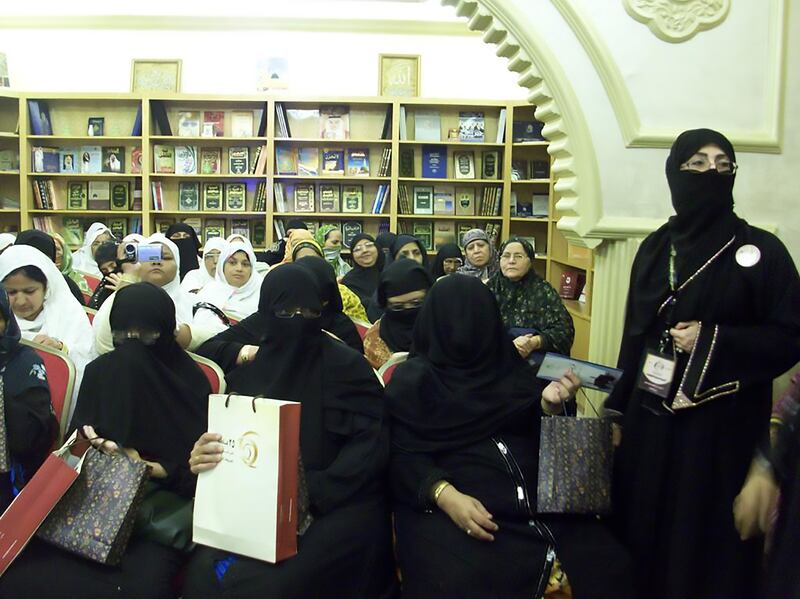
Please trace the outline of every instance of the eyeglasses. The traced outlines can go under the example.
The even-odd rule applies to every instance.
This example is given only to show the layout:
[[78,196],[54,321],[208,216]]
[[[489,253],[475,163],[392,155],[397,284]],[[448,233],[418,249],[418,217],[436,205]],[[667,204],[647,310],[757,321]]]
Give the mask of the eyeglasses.
[[446,258],[443,260],[443,264],[450,266],[462,266],[463,264],[463,260],[459,258]]
[[512,260],[517,261],[521,261],[530,257],[526,254],[518,253],[511,254],[507,253],[503,253],[500,257],[501,260],[508,261]]
[[204,260],[206,261],[215,263],[218,262],[219,256],[218,252],[213,254],[207,254],[204,256]]
[[738,165],[725,155],[720,155],[712,162],[704,154],[696,154],[681,166],[681,170],[693,172],[706,172],[712,168],[712,163],[717,173],[723,175],[734,175],[738,168]]
[[298,315],[306,319],[313,319],[321,317],[321,311],[308,308],[289,308],[287,309],[279,309],[274,311],[275,316],[279,318],[288,319]]
[[414,309],[419,307],[424,303],[424,298],[417,298],[419,299],[410,300],[405,302],[395,303],[387,303],[387,311],[397,312]]
[[352,254],[354,255],[363,253],[371,249],[376,247],[374,243],[370,242],[366,242],[359,245],[352,249]]
[[154,331],[133,331],[117,330],[112,332],[112,340],[115,345],[119,345],[128,340],[135,339],[148,346],[154,345],[160,337],[160,332]]

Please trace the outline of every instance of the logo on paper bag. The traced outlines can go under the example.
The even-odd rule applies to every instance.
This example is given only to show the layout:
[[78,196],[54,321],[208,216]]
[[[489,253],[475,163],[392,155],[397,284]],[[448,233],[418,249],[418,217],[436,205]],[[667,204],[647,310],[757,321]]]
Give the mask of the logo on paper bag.
[[238,459],[248,467],[252,468],[256,468],[259,456],[259,449],[258,444],[259,434],[254,431],[246,431],[236,440],[229,438],[223,441],[225,447],[223,457],[225,461],[230,463]]

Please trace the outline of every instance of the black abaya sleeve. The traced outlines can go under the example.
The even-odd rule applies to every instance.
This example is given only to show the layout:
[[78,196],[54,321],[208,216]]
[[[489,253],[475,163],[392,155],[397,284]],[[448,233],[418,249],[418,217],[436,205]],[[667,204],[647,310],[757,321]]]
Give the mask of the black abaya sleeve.
[[219,365],[226,374],[230,373],[235,368],[239,353],[244,345],[259,345],[263,332],[260,315],[256,313],[209,339],[197,348],[196,353],[212,360]]
[[85,305],[85,300],[83,294],[77,284],[67,275],[63,275],[66,282],[72,294],[78,301],[81,305]]
[[428,454],[406,451],[393,444],[391,449],[390,470],[390,484],[394,500],[421,510],[431,507],[430,492],[433,484],[440,480],[446,480],[450,477],[446,471],[438,467],[433,457]]
[[57,424],[52,413],[49,391],[43,387],[34,387],[26,390],[22,393],[5,401],[5,416],[8,444],[11,454],[25,461],[32,459],[37,460],[46,455],[54,439]]

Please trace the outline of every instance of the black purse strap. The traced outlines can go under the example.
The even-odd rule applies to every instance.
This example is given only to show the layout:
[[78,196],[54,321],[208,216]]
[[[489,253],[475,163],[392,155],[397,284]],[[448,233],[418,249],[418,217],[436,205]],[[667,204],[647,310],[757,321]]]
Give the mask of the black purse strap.
[[227,328],[231,326],[230,320],[221,309],[214,305],[210,303],[206,302],[199,302],[193,306],[193,317],[199,309],[206,309],[214,313],[222,322]]

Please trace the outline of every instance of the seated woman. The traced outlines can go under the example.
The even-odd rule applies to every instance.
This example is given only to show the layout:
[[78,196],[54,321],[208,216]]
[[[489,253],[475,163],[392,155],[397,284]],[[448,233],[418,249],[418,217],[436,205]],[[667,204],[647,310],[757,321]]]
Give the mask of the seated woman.
[[52,261],[38,250],[28,246],[14,246],[7,249],[0,257],[0,278],[7,293],[23,338],[37,342],[68,354],[76,369],[75,396],[79,387],[86,365],[97,356],[92,343],[92,329],[83,307],[71,294],[63,276]]
[[115,241],[108,241],[102,243],[95,252],[95,260],[103,276],[97,287],[94,291],[88,303],[88,307],[96,310],[100,308],[105,301],[114,291],[115,286],[108,277],[119,273],[118,254],[119,244]]
[[428,261],[427,250],[420,241],[416,237],[409,235],[402,234],[397,236],[391,248],[392,261],[396,261],[402,258],[407,258],[415,261],[427,269],[428,267]]
[[179,274],[181,282],[188,273],[199,268],[198,257],[198,253],[200,249],[200,243],[196,231],[188,224],[179,222],[171,224],[164,235],[173,242],[178,249],[180,261],[180,269]]
[[315,239],[322,248],[325,259],[333,268],[338,281],[353,268],[341,258],[342,242],[342,233],[339,227],[329,224],[320,227],[315,234]]
[[112,240],[114,237],[109,228],[102,223],[94,222],[86,232],[82,247],[72,253],[73,263],[73,268],[82,273],[86,273],[99,279],[102,275],[94,259],[94,253],[98,247],[102,242]]
[[392,428],[390,479],[393,493],[397,550],[405,595],[419,599],[454,597],[465,599],[495,597],[525,599],[542,597],[556,549],[572,584],[576,599],[630,597],[630,581],[624,577],[625,554],[595,518],[565,523],[552,517],[546,521],[535,514],[541,416],[561,413],[563,403],[574,396],[580,380],[572,373],[546,386],[515,351],[506,334],[492,293],[475,278],[456,276],[439,280],[429,292],[414,331],[414,355],[398,366],[385,390]]
[[[335,596],[339,599],[380,599],[394,596],[390,527],[382,480],[388,454],[388,433],[383,424],[384,409],[381,385],[361,355],[320,330],[321,295],[311,274],[302,266],[291,264],[272,269],[263,283],[258,315],[263,329],[255,353],[239,360],[219,359],[219,355],[241,356],[244,322],[224,332],[198,349],[225,368],[229,391],[301,402],[300,445],[313,521],[298,541],[298,555],[275,565],[204,547],[198,547],[190,564],[183,595],[185,599],[227,596],[242,599],[300,599]],[[200,473],[216,466],[223,450],[219,435],[210,430],[199,438],[189,458],[193,472]]]
[[484,230],[478,229],[472,229],[464,234],[463,241],[466,259],[464,265],[458,269],[458,273],[478,278],[485,283],[498,271],[497,252],[494,245]]
[[434,280],[446,275],[455,273],[463,264],[463,255],[460,247],[455,243],[449,243],[441,245],[431,266],[431,272]]
[[363,342],[352,320],[342,312],[342,301],[334,271],[329,264],[315,256],[309,256],[296,260],[297,264],[307,269],[313,275],[320,290],[322,306],[322,315],[320,319],[320,327],[324,330],[333,334],[361,354],[363,354]]
[[15,243],[16,238],[15,234],[11,233],[0,233],[0,254],[6,249],[11,246]]
[[181,288],[188,293],[197,293],[204,288],[205,285],[215,280],[217,264],[221,253],[228,243],[222,238],[212,238],[207,241],[204,246],[202,252],[202,263],[200,267],[187,273],[181,282]]
[[[181,289],[179,277],[179,252],[174,243],[158,232],[147,239],[147,244],[162,244],[162,260],[158,262],[139,262],[138,276],[141,282],[148,282],[164,289],[172,300],[177,324],[176,334],[178,342],[183,348],[191,348],[200,343],[193,343],[191,331],[192,309],[195,298]],[[108,353],[114,349],[110,320],[110,314],[116,294],[112,294],[102,305],[93,321],[94,345],[98,354]],[[116,286],[117,291],[129,284],[125,277],[120,277]]]
[[351,250],[354,263],[354,267],[344,277],[340,282],[357,295],[369,318],[371,308],[375,302],[375,295],[380,275],[384,265],[384,255],[378,248],[373,237],[365,233],[355,235],[351,243]]
[[[32,229],[20,232],[16,238],[15,245],[27,245],[36,248],[54,262],[58,267],[57,260],[57,249],[55,239],[46,233],[42,231]],[[81,289],[70,277],[64,275],[65,280],[73,296],[83,305],[85,302]]]
[[[111,315],[115,349],[95,360],[87,366],[71,428],[77,428],[88,438],[102,437],[92,442],[103,452],[120,451],[151,466],[150,484],[173,492],[189,501],[193,495],[195,481],[186,462],[194,441],[207,427],[207,398],[210,390],[208,381],[196,364],[174,341],[175,311],[169,296],[161,289],[149,283],[129,285],[117,293]],[[148,539],[135,530],[120,564],[113,567],[92,562],[43,543],[33,542],[0,581],[0,596],[53,598],[76,597],[96,598],[117,597],[165,599],[175,597],[172,583],[185,557],[177,550]]]
[[[84,277],[73,268],[73,257],[64,239],[60,234],[54,232],[50,234],[55,243],[55,264],[66,278],[67,277],[76,284],[82,296],[85,295],[91,295],[92,291]],[[81,299],[82,304],[85,300]]]
[[569,356],[574,337],[574,328],[572,319],[555,289],[533,270],[534,250],[527,240],[512,238],[502,244],[500,262],[501,272],[496,273],[487,284],[494,294],[498,304],[504,325],[511,335],[521,356],[527,358],[534,352],[555,352]]
[[[223,317],[231,317],[237,321],[241,321],[257,311],[263,277],[254,270],[255,256],[251,245],[237,241],[228,243],[220,254],[215,273],[215,280],[206,285],[196,296],[196,301],[199,306],[194,315],[193,324],[193,336],[202,335],[207,339],[224,330],[228,326]],[[214,310],[202,304],[209,304],[218,310]]]
[[418,314],[427,292],[433,284],[433,280],[429,272],[414,260],[403,259],[388,265],[381,275],[377,291],[377,303],[385,311],[383,316],[369,328],[364,339],[365,355],[373,368],[378,369],[396,352],[407,352],[411,349],[412,332]]
[[0,513],[6,509],[13,499],[13,487],[20,488],[28,481],[48,455],[58,430],[58,424],[53,414],[45,368],[39,356],[30,348],[20,344],[21,332],[11,307],[9,298],[4,289],[0,286],[0,374],[3,386],[3,409],[0,413],[4,419],[4,447],[0,454]]

